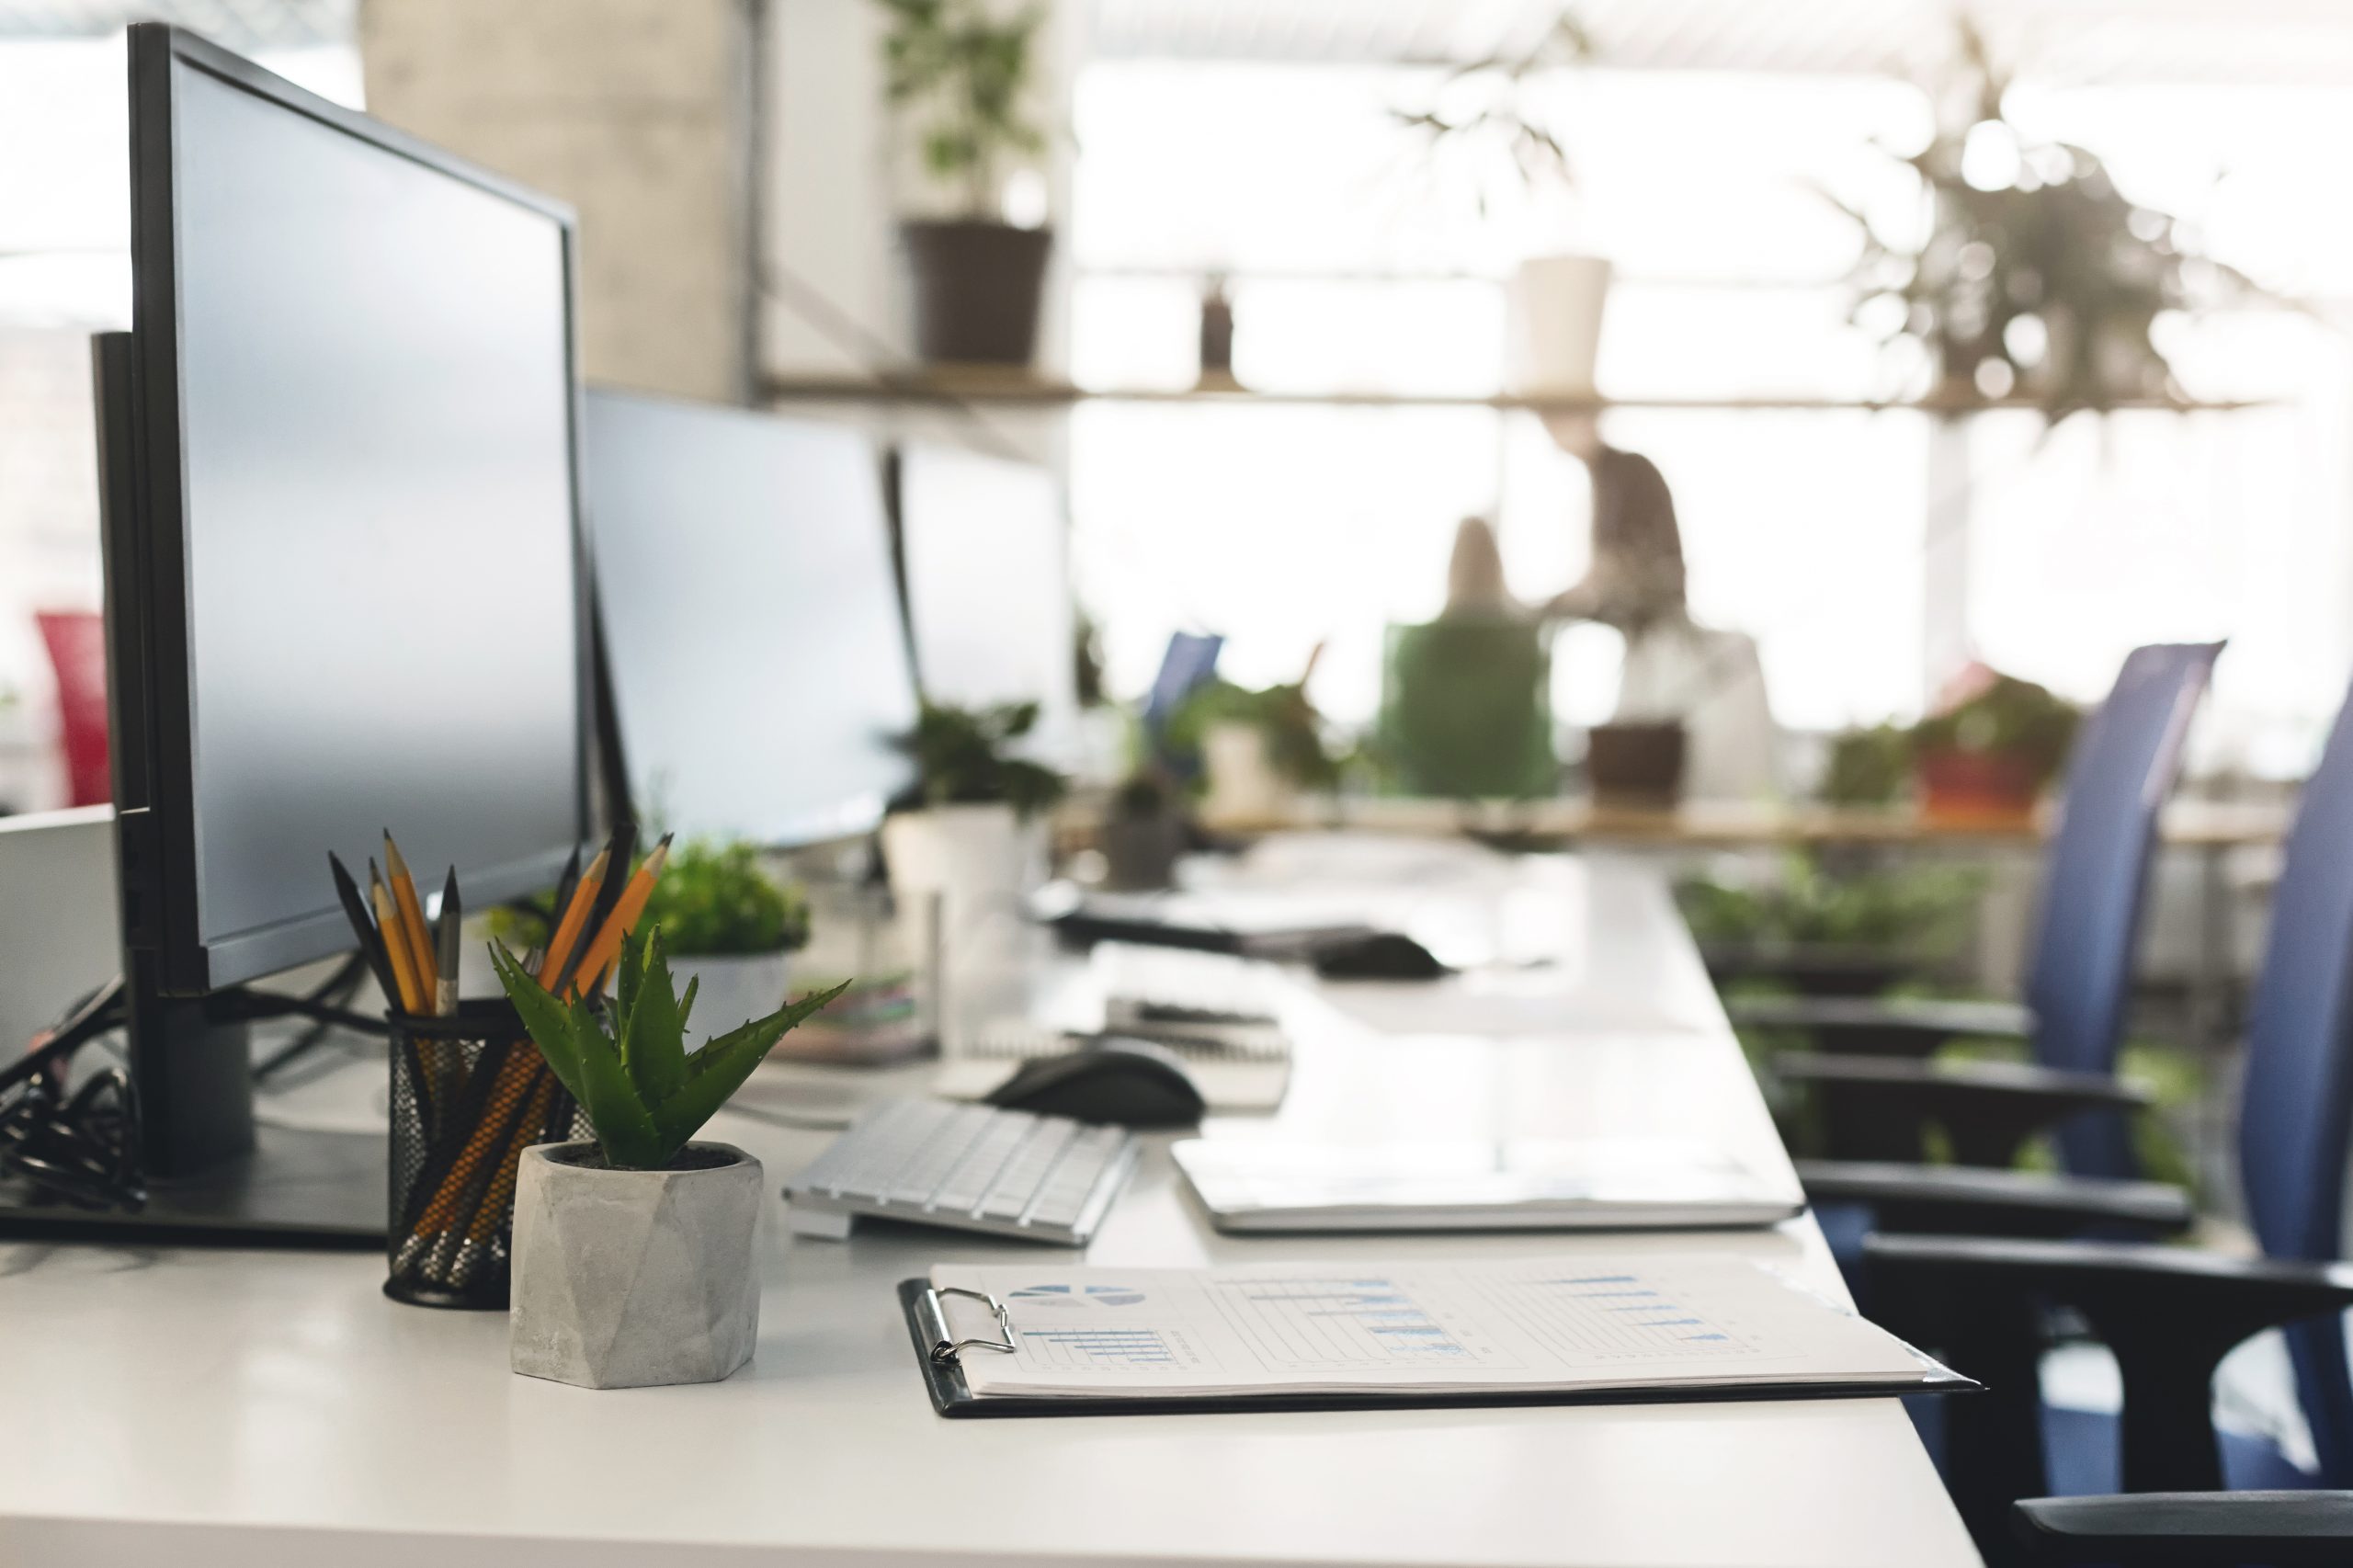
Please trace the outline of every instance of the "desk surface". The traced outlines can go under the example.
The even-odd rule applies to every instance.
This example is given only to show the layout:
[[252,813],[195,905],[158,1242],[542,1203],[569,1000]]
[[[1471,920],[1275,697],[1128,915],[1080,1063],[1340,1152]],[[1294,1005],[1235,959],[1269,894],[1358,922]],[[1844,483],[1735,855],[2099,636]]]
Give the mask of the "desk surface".
[[[596,1393],[508,1374],[503,1318],[406,1309],[382,1299],[373,1256],[0,1248],[0,1557],[16,1568],[143,1562],[588,1565],[654,1561],[674,1565],[863,1561],[883,1565],[1047,1561],[1324,1564],[1964,1564],[1977,1560],[1900,1407],[1893,1401],[945,1422],[928,1408],[891,1287],[938,1259],[1015,1262],[1037,1249],[908,1229],[871,1228],[845,1244],[788,1239],[778,1204],[762,1236],[767,1288],[756,1360],[724,1385]],[[1569,902],[1561,1028],[1453,1035],[1383,1031],[1327,991],[1284,981],[1299,1052],[1280,1129],[1344,1136],[1671,1132],[1716,1140],[1757,1167],[1794,1181],[1759,1097],[1658,881],[1630,866],[1552,866],[1547,895]],[[1157,1141],[1087,1258],[1097,1265],[1185,1266],[1239,1258],[1701,1251],[1791,1262],[1826,1293],[1839,1282],[1810,1219],[1762,1233],[1674,1237],[1230,1239],[1208,1230]],[[778,1125],[919,1077],[923,1069],[856,1076],[767,1068],[713,1130],[760,1154],[774,1186],[828,1136]],[[1579,1015],[1597,954],[1643,953],[1639,983],[1691,1026],[1626,1028],[1630,1008]],[[1267,1136],[1267,1122],[1226,1119],[1211,1136]]]
[[[1300,829],[1342,827],[1418,835],[1484,835],[1514,836],[1538,842],[1725,848],[1811,845],[1995,846],[2040,845],[2055,820],[2047,809],[2030,817],[1938,817],[1907,808],[1695,801],[1670,808],[1608,805],[1575,797],[1521,802],[1379,797],[1305,799],[1276,817],[1211,819],[1206,825],[1221,833],[1249,836]],[[2283,838],[2293,813],[2286,804],[2177,800],[2166,806],[2160,825],[2163,842],[2188,848],[2228,848],[2275,844]]]

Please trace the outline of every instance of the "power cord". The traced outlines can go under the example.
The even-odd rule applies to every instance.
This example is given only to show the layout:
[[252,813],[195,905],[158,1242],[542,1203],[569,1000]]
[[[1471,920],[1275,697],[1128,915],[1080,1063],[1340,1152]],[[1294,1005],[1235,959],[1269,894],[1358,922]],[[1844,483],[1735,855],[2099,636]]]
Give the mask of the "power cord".
[[89,1209],[142,1208],[147,1195],[139,1153],[137,1092],[131,1075],[119,1064],[89,1075],[79,1087],[68,1091],[66,1065],[76,1050],[125,1023],[125,988],[119,979],[83,998],[18,1061],[0,1069],[0,1178],[20,1178],[44,1197]]

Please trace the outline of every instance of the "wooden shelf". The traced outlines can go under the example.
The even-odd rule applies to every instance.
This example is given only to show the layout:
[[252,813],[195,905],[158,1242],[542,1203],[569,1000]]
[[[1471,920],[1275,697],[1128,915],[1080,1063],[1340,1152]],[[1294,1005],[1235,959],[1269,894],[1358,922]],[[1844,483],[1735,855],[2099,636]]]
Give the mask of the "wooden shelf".
[[[1422,407],[1579,412],[1617,408],[1710,411],[1913,412],[1949,418],[2001,410],[2035,410],[2034,403],[2016,399],[1995,402],[1843,399],[1802,394],[1765,394],[1717,397],[1598,397],[1366,392],[1265,392],[1244,389],[1090,389],[1021,372],[976,369],[881,378],[834,377],[773,377],[763,387],[771,400],[934,403],[1049,407],[1088,402],[1142,404],[1383,408]],[[2246,401],[2184,402],[2152,400],[2119,404],[2121,409],[2177,412],[2226,412],[2262,404]]]

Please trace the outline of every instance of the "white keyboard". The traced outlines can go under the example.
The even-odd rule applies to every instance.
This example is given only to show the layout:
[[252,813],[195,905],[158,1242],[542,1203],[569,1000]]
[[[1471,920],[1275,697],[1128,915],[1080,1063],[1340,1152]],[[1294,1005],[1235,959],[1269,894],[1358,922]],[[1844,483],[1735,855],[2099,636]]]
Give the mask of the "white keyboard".
[[1135,1164],[1137,1141],[1123,1129],[1013,1110],[919,1098],[884,1101],[844,1132],[785,1188],[792,1228],[797,1233],[837,1239],[846,1237],[858,1216],[878,1217],[1077,1246],[1089,1241]]

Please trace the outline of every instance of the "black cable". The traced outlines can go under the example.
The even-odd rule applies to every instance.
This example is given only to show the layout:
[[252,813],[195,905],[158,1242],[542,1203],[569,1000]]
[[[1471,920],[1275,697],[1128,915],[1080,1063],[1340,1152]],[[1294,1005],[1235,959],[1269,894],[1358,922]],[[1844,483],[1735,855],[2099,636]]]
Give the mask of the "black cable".
[[247,992],[238,994],[240,1016],[255,1019],[300,1015],[314,1020],[310,1028],[255,1065],[251,1074],[256,1084],[263,1083],[311,1052],[338,1026],[366,1033],[388,1036],[390,1028],[384,1018],[349,1012],[347,1006],[367,977],[366,955],[355,952],[313,992],[300,997]]
[[131,1077],[121,1067],[108,1067],[68,1093],[66,1063],[76,1050],[127,1021],[126,989],[119,979],[77,1001],[46,1039],[40,1040],[21,1059],[0,1069],[0,1177],[18,1177],[44,1197],[88,1208],[142,1208],[146,1197],[139,1153],[137,1094]]

